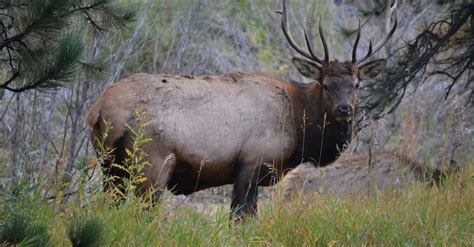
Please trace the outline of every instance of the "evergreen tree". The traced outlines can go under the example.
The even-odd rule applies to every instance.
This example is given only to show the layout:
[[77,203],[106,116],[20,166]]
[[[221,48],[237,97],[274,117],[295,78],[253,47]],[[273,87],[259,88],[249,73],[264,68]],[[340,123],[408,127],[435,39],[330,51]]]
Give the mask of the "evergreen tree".
[[95,34],[122,28],[134,18],[134,11],[121,6],[115,0],[0,0],[0,29],[1,33],[0,46],[0,94],[5,90],[16,92],[21,92],[33,89],[40,89],[53,88],[64,84],[72,79],[80,69],[88,66],[80,60],[85,48],[84,35],[74,30],[79,30],[76,25],[81,25],[82,30],[92,29]]
[[373,118],[378,118],[395,110],[410,88],[416,89],[432,76],[438,76],[439,83],[446,83],[445,92],[445,100],[453,93],[453,89],[457,88],[454,94],[462,97],[467,105],[474,106],[474,4],[470,1],[459,1],[447,4],[443,0],[437,3],[450,9],[438,19],[431,22],[412,40],[407,41],[403,46],[395,50],[391,55],[393,63],[384,76],[368,84],[363,89],[368,93],[362,106]]

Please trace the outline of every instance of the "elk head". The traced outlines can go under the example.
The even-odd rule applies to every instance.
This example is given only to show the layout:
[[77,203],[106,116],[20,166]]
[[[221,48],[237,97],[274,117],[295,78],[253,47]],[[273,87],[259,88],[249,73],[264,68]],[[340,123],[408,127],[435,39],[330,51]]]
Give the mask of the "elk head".
[[[352,60],[348,61],[340,62],[336,60],[332,61],[329,60],[329,50],[323,33],[320,17],[319,24],[319,32],[324,50],[324,60],[315,55],[309,36],[304,29],[304,34],[307,51],[299,47],[291,36],[289,29],[286,0],[283,0],[283,10],[276,12],[282,15],[282,20],[281,24],[283,32],[290,46],[305,58],[294,57],[292,60],[295,66],[303,76],[315,80],[318,85],[321,106],[323,111],[338,121],[350,121],[354,113],[355,103],[355,93],[361,81],[374,78],[385,68],[386,60],[380,59],[365,63],[364,62],[383,47],[393,35],[397,27],[397,17],[395,12],[394,17],[394,23],[388,34],[378,43],[372,48],[372,42],[369,43],[369,48],[366,54],[362,56],[357,56],[357,51],[361,33],[360,21],[356,39],[352,51]],[[396,0],[389,8],[388,16],[389,22],[396,7]]]

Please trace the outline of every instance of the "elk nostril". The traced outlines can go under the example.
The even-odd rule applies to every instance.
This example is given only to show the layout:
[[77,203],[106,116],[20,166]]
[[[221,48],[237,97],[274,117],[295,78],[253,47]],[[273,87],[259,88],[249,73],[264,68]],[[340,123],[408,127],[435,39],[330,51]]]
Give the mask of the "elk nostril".
[[338,111],[343,114],[350,114],[352,110],[351,106],[349,105],[339,105],[337,108]]

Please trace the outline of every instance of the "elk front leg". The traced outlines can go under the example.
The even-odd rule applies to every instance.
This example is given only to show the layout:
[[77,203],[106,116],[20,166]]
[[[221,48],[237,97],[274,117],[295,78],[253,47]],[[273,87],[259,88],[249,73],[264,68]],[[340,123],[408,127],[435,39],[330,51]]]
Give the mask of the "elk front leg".
[[258,177],[258,169],[256,165],[250,165],[242,162],[237,164],[236,169],[236,178],[234,182],[231,205],[231,218],[239,221],[243,220],[249,213],[253,216],[256,215],[257,211],[258,183],[257,185]]

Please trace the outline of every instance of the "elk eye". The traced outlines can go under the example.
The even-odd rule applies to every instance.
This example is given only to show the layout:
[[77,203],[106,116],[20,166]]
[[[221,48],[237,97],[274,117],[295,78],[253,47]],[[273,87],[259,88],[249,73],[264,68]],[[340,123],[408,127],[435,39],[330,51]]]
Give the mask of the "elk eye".
[[323,89],[327,91],[329,91],[329,87],[327,85],[323,84]]
[[360,83],[356,83],[355,86],[355,88],[359,88],[360,87]]

